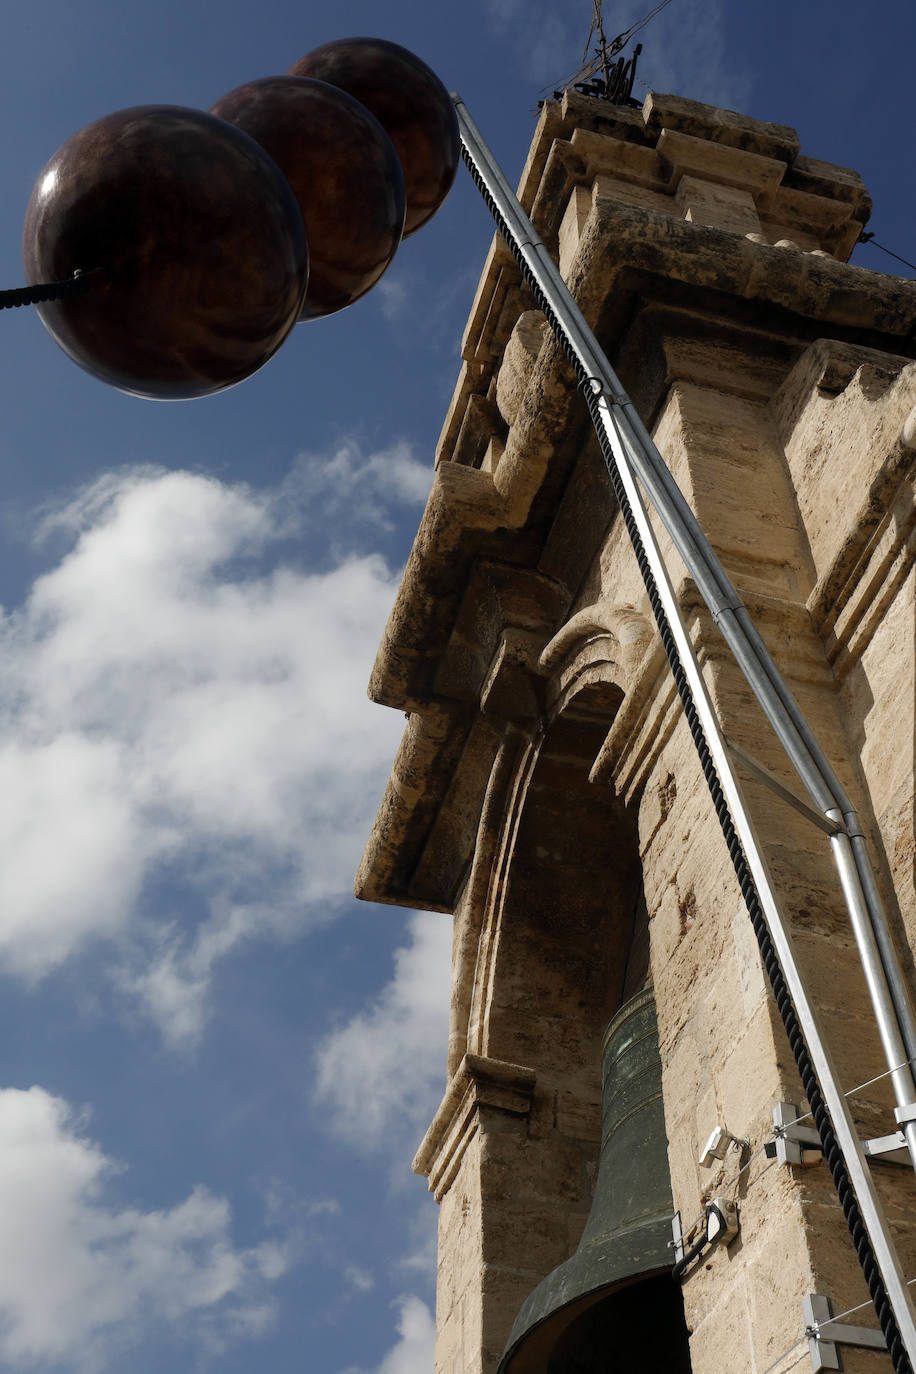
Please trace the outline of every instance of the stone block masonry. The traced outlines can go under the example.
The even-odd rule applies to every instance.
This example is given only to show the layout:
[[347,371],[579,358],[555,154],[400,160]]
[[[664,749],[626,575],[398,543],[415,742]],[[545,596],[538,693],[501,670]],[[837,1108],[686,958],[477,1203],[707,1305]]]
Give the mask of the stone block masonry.
[[[487,259],[462,343],[462,367],[436,454],[436,480],[373,671],[370,694],[410,719],[356,882],[360,897],[441,912],[455,923],[451,1029],[443,1102],[415,1159],[440,1204],[436,1369],[441,1374],[495,1374],[516,1315],[533,1288],[575,1251],[592,1199],[602,1133],[600,1062],[603,1029],[620,1006],[648,981],[655,988],[671,1193],[684,1219],[693,1219],[723,1187],[740,1203],[740,1234],[688,1270],[681,1288],[694,1374],[760,1374],[803,1366],[802,1298],[827,1293],[838,1313],[868,1296],[826,1168],[779,1166],[760,1153],[734,1184],[737,1153],[703,1170],[696,1157],[717,1122],[758,1149],[769,1136],[775,1102],[801,1102],[801,1087],[668,672],[645,595],[575,380],[498,236]],[[616,368],[871,833],[908,976],[916,949],[914,822],[916,759],[916,284],[847,264],[871,206],[857,173],[803,155],[793,129],[656,93],[637,111],[570,93],[543,106],[520,184],[520,198]],[[820,832],[750,779],[747,791],[844,1088],[864,1137],[895,1130],[884,1066],[852,939]],[[660,538],[725,733],[792,786],[786,763],[666,536]],[[916,1183],[910,1170],[874,1166],[907,1275],[916,1275]],[[849,1374],[890,1370],[886,1354],[845,1349]],[[529,1366],[553,1374],[582,1369],[559,1349]],[[877,1325],[868,1308],[852,1320]]]

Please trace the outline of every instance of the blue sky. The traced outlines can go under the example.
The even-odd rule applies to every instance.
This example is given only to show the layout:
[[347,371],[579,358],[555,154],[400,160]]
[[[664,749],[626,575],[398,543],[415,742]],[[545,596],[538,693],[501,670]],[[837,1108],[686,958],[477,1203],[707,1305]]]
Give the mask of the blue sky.
[[[72,365],[28,310],[0,315],[2,382],[0,557],[0,1370],[313,1371],[317,1374],[431,1374],[435,1208],[408,1163],[443,1089],[449,920],[357,904],[348,893],[403,721],[365,700],[369,667],[430,482],[435,443],[457,370],[459,337],[492,229],[470,180],[462,173],[440,215],[404,244],[382,284],[348,312],[300,326],[264,371],[221,397],[160,406],[113,392]],[[314,45],[359,32],[388,37],[417,51],[466,102],[512,179],[523,164],[538,96],[576,68],[591,20],[591,0],[468,0],[461,6],[177,0],[142,6],[134,0],[36,0],[7,12],[3,105],[5,192],[0,208],[0,287],[20,284],[20,224],[34,179],[58,145],[90,120],[127,105],[163,102],[205,107],[245,80],[284,71]],[[806,154],[856,167],[873,193],[876,238],[916,261],[910,113],[914,27],[910,3],[726,5],[725,0],[675,0],[642,36],[641,76],[649,85],[797,126]],[[609,35],[638,19],[644,8],[605,3]],[[856,262],[913,275],[865,245]]]

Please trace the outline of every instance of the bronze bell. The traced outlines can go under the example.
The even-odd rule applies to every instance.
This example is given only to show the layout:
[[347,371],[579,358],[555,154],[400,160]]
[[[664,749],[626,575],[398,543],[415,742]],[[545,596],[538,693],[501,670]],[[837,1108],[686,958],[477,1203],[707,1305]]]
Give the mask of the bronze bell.
[[673,1262],[671,1220],[673,1210],[661,1092],[661,1071],[654,997],[650,986],[627,1002],[608,1025],[603,1046],[603,1130],[598,1176],[591,1210],[576,1253],[548,1275],[531,1293],[517,1316],[497,1374],[625,1374],[639,1370],[689,1374],[690,1365],[681,1294],[670,1273]]

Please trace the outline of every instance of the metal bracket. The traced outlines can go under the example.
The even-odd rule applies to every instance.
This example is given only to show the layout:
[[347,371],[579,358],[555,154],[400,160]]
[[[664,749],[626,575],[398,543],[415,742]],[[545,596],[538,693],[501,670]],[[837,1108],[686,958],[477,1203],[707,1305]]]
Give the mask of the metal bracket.
[[912,1161],[905,1137],[902,1130],[893,1134],[863,1141],[863,1152],[866,1158],[879,1162],[912,1167]]
[[797,1104],[779,1102],[773,1109],[772,1115],[776,1138],[766,1146],[766,1154],[782,1165],[788,1164],[810,1166],[819,1162],[822,1157],[822,1145],[818,1131],[813,1127],[799,1125],[799,1119],[802,1114]]
[[[784,1165],[788,1164],[809,1166],[820,1161],[822,1150],[819,1134],[814,1128],[796,1124],[801,1113],[798,1105],[779,1102],[773,1110],[773,1121],[777,1138],[766,1146],[766,1155]],[[912,1161],[903,1130],[893,1134],[861,1141],[863,1153],[870,1161],[911,1167]],[[909,1109],[896,1109],[895,1115],[902,1110]]]
[[[773,1110],[773,1126],[776,1130],[776,1138],[766,1146],[766,1156],[780,1164],[802,1164],[807,1168],[821,1160],[821,1139],[815,1128],[797,1124],[798,1118],[802,1116],[801,1109],[792,1102],[777,1102]],[[876,1164],[902,1164],[906,1168],[912,1168],[912,1161],[904,1132],[895,1130],[894,1135],[879,1135],[871,1140],[862,1140],[862,1155]],[[893,1112],[899,1122],[913,1120],[904,1113],[916,1112],[916,1107],[898,1107]]]
[[791,789],[786,787],[778,777],[769,769],[726,735],[725,742],[730,754],[741,763],[753,777],[767,786],[773,793],[824,832],[831,836],[841,832],[843,827],[824,813],[818,812],[810,806]]
[[684,1253],[683,1232],[680,1211],[676,1211],[672,1219],[673,1248],[676,1261],[680,1261],[683,1257]]
[[843,1345],[875,1350],[886,1351],[887,1347],[883,1333],[879,1330],[844,1324],[832,1320],[832,1304],[829,1298],[823,1295],[808,1295],[803,1301],[803,1317],[814,1374],[824,1369],[837,1370],[842,1368],[837,1345]]

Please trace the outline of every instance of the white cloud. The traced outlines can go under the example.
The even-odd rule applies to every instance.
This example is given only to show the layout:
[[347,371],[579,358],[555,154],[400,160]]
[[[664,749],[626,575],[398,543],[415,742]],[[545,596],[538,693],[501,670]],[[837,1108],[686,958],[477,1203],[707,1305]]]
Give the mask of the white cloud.
[[335,505],[379,526],[392,519],[398,502],[422,500],[430,476],[404,445],[366,456],[355,444],[344,444],[324,463],[304,459],[278,492],[260,493],[187,472],[138,471],[107,475],[43,521],[43,532],[71,545],[56,567],[37,580],[24,606],[0,619],[0,967],[36,979],[99,937],[107,938],[123,991],[146,1008],[175,1042],[200,1034],[213,967],[231,950],[256,935],[292,936],[329,917],[346,895],[401,729],[401,719],[368,703],[364,686],[398,578],[379,555],[342,554],[321,572],[308,571],[303,560],[326,551]]
[[[635,37],[645,45],[638,63],[634,96],[642,99],[648,86],[657,91],[678,94],[692,99],[734,109],[742,109],[747,105],[753,84],[752,74],[735,62],[734,54],[727,53],[725,38],[725,7],[722,0],[676,0]],[[627,15],[624,6],[618,5],[614,11],[622,30],[634,21],[632,13]],[[605,30],[609,38],[612,30],[605,19]]]
[[364,547],[367,532],[390,531],[399,505],[423,506],[433,479],[433,462],[419,462],[408,443],[400,442],[366,456],[357,442],[345,438],[329,454],[303,453],[277,494],[274,508],[279,525],[289,521],[296,532],[319,530],[325,539],[332,530],[332,553]]
[[375,1278],[367,1271],[355,1265],[347,1267],[344,1271],[344,1279],[356,1290],[363,1293],[371,1291],[375,1286]]
[[331,1122],[340,1135],[365,1150],[382,1145],[397,1158],[416,1144],[439,1100],[445,1083],[445,1061],[448,1026],[451,924],[447,917],[417,913],[411,919],[411,943],[396,952],[394,976],[371,1005],[325,1039],[318,1051],[318,1095],[331,1106]]
[[430,1278],[434,1288],[437,1263],[439,1209],[437,1205],[424,1205],[419,1207],[413,1217],[408,1219],[410,1247],[397,1263],[397,1269]]
[[38,1088],[0,1090],[0,1351],[4,1368],[64,1365],[67,1370],[100,1367],[112,1352],[138,1342],[152,1325],[173,1335],[218,1345],[230,1337],[258,1334],[274,1320],[268,1285],[284,1273],[288,1262],[284,1247],[272,1241],[245,1251],[232,1245],[230,1212],[227,1202],[200,1187],[168,1210],[146,1212],[114,1205],[109,1196],[111,1178],[120,1170],[84,1132],[83,1124],[63,1101]]
[[577,23],[575,27],[557,13],[557,7],[544,0],[523,4],[521,0],[485,0],[489,21],[494,32],[501,37],[511,36],[525,71],[538,82],[558,81],[576,66],[587,31]]
[[379,300],[382,313],[389,322],[393,323],[404,317],[408,311],[410,303],[410,295],[407,285],[401,277],[393,276],[389,273],[377,283],[376,290]]
[[426,1304],[416,1296],[405,1296],[399,1300],[400,1314],[398,1324],[399,1339],[378,1367],[377,1374],[428,1374],[433,1367],[435,1336],[435,1324],[433,1316]]

